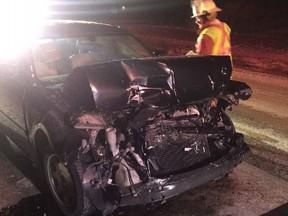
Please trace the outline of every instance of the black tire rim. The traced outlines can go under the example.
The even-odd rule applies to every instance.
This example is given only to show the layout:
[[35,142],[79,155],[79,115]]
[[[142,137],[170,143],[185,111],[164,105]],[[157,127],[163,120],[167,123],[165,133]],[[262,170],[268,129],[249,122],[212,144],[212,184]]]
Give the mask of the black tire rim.
[[75,184],[74,182],[71,174],[66,166],[59,156],[56,154],[52,154],[48,157],[46,166],[47,170],[47,174],[48,182],[50,186],[52,192],[58,203],[65,208],[74,208],[77,201]]

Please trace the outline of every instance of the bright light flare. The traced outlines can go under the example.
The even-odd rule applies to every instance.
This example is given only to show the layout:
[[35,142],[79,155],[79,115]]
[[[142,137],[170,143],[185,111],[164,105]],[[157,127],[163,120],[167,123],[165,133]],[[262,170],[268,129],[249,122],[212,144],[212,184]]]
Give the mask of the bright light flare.
[[11,58],[18,54],[29,42],[32,38],[36,36],[40,26],[40,24],[45,18],[48,14],[48,0],[9,0],[5,1],[1,0],[0,7],[0,58],[3,59]]

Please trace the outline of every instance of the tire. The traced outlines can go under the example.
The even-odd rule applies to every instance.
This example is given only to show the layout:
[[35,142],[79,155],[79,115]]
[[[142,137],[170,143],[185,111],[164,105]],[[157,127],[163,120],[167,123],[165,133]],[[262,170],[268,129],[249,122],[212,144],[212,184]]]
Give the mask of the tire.
[[79,216],[84,215],[84,197],[81,180],[77,171],[75,164],[70,165],[72,166],[67,167],[61,157],[57,153],[46,152],[44,156],[44,160],[43,162],[45,175],[48,186],[51,193],[58,206],[65,216]]

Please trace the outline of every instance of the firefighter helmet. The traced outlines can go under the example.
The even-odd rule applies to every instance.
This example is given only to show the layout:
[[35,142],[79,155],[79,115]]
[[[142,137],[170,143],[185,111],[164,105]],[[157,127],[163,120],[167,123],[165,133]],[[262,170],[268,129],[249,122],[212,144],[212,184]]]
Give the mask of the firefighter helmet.
[[219,8],[218,8],[214,2],[213,0],[191,0],[191,4],[193,16],[190,17],[193,18],[207,14],[218,12],[223,10]]

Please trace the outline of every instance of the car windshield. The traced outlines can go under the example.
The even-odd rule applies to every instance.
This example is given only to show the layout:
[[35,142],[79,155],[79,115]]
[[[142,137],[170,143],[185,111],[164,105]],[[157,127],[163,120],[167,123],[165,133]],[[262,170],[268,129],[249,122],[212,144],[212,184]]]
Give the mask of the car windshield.
[[66,38],[48,39],[37,40],[33,47],[33,54],[35,70],[35,74],[38,79],[42,81],[58,82],[64,79],[74,68],[112,60],[134,58],[150,57],[151,55],[136,39],[129,35],[101,35],[103,36],[95,35],[89,35],[87,36]]

